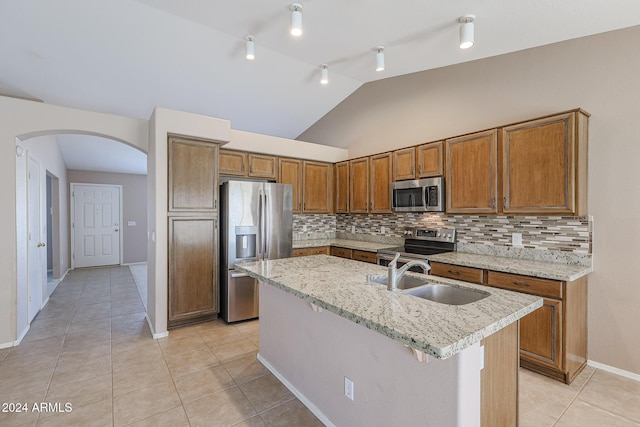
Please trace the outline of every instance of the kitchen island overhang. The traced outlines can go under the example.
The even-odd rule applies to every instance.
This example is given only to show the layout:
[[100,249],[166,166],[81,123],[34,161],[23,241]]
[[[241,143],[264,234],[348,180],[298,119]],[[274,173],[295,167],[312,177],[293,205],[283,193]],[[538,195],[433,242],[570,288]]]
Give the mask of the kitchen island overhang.
[[[384,274],[386,268],[350,260],[321,255],[305,257],[242,264],[237,267],[260,280],[260,360],[298,396],[327,425],[359,425],[367,420],[375,425],[386,422],[419,422],[423,425],[437,425],[437,419],[445,425],[480,425],[480,376],[483,356],[479,341],[503,329],[515,330],[515,342],[509,349],[518,363],[517,320],[541,306],[541,298],[446,279],[424,276],[432,282],[481,289],[492,294],[483,300],[462,306],[451,306],[423,300],[400,292],[388,292],[385,286],[366,282],[366,274]],[[355,382],[355,399],[351,402],[343,393],[344,376]],[[434,357],[423,363],[418,360],[404,346]]]

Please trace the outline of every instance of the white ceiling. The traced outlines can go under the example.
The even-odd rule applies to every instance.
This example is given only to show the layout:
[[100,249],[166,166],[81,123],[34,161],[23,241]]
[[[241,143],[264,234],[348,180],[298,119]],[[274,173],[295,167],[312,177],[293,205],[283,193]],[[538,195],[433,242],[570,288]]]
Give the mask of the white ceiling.
[[[528,2],[508,0],[459,0],[446,2],[430,0],[311,0],[303,1],[304,36],[295,40],[288,34],[290,0],[4,0],[0,0],[0,93],[43,100],[47,103],[147,119],[156,105],[231,120],[232,128],[294,139],[365,82],[435,68],[640,24],[640,2],[636,0],[540,0]],[[465,51],[458,49],[458,17],[468,14],[475,15],[476,45]],[[244,38],[248,33],[255,37],[257,59],[251,61],[244,59]],[[375,72],[374,46],[385,45],[386,71]],[[319,70],[322,63],[329,63],[330,85],[319,85]]]

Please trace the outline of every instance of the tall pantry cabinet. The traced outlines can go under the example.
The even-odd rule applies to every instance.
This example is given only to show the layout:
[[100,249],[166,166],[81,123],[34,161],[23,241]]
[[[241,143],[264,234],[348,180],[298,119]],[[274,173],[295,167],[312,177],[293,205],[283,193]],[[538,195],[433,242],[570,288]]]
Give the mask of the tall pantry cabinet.
[[218,175],[217,171],[219,146],[214,142],[170,136],[168,142],[168,255],[169,259],[168,306],[168,328],[215,318],[219,311],[218,256]]

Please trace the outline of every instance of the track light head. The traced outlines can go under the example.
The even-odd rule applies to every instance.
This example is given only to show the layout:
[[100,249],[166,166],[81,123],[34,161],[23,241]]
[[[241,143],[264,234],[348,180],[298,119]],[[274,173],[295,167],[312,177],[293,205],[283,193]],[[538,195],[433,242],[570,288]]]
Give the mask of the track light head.
[[474,25],[475,15],[466,15],[458,19],[461,25],[459,34],[460,38],[460,43],[459,47],[462,49],[468,49],[474,45]]
[[246,59],[251,60],[255,59],[255,47],[254,40],[253,36],[249,36],[251,35],[245,37],[246,45]]
[[384,47],[382,46],[378,46],[374,49],[376,52],[376,71],[381,72],[379,71],[383,71],[385,69],[384,48]]
[[323,64],[322,66],[321,73],[321,78],[320,83],[323,85],[327,85],[329,82],[328,66],[327,64]]
[[302,4],[298,3],[293,3],[288,6],[291,12],[291,21],[290,34],[295,37],[298,37],[302,35],[302,8],[303,10]]

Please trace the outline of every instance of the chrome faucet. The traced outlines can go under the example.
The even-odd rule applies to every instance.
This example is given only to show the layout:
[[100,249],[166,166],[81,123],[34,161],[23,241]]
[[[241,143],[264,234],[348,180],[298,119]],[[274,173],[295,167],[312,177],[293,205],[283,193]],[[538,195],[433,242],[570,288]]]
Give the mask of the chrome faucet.
[[404,264],[401,268],[397,269],[397,262],[400,256],[400,253],[396,253],[395,257],[393,259],[388,265],[388,285],[387,289],[390,291],[396,291],[398,283],[406,272],[413,266],[419,266],[423,268],[425,274],[427,274],[430,269],[429,265],[426,261],[420,260],[414,260]]

